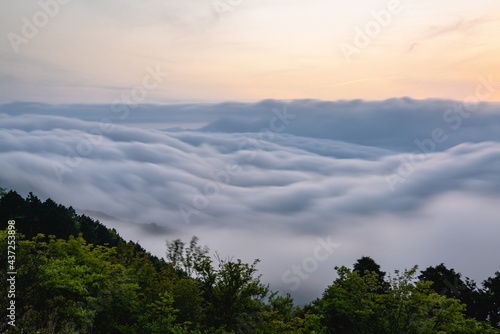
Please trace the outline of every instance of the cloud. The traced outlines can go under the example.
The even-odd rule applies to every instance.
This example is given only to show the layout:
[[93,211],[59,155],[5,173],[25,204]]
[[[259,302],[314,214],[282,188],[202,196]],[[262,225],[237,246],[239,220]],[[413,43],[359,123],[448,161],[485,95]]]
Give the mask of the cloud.
[[[334,140],[352,144],[372,147],[380,153],[380,149],[396,150],[402,152],[410,152],[417,148],[414,140],[428,138],[435,128],[441,128],[446,132],[447,140],[436,147],[436,150],[444,150],[465,142],[498,141],[498,132],[493,130],[498,129],[500,121],[499,103],[479,103],[473,111],[467,111],[468,106],[462,102],[449,100],[431,99],[421,101],[408,98],[381,101],[368,101],[358,100],[333,102],[313,100],[296,100],[292,101],[266,100],[252,104],[230,102],[219,104],[147,105],[134,106],[92,105],[51,105],[32,103],[13,103],[0,106],[0,113],[19,116],[32,114],[64,117],[59,122],[67,122],[67,118],[98,122],[107,117],[116,125],[154,126],[162,129],[177,128],[179,123],[186,124],[185,128],[198,129],[205,132],[242,133],[258,133],[275,126],[277,134],[290,134],[299,139],[286,139],[306,142],[310,138]],[[44,121],[45,126],[64,127],[63,124],[52,124],[56,120]],[[121,108],[125,108],[128,112],[124,118]],[[285,120],[285,125],[280,118],[294,116]],[[350,146],[356,152],[360,147]],[[491,128],[487,131],[482,131],[486,127]],[[330,141],[327,146],[334,145]],[[183,140],[189,140],[185,135]]]
[[[329,102],[312,100],[282,101],[268,100],[253,104],[231,103],[212,105],[141,105],[122,121],[103,105],[53,105],[18,103],[0,106],[0,185],[26,194],[30,191],[92,214],[127,238],[141,241],[144,247],[161,256],[165,253],[164,239],[196,235],[215,250],[246,259],[261,257],[264,277],[284,292],[291,289],[280,277],[294,263],[299,264],[314,252],[318,237],[332,236],[341,246],[295,292],[300,301],[309,300],[332,280],[332,265],[351,264],[361,255],[374,255],[385,266],[422,264],[434,265],[444,261],[456,264],[469,276],[492,274],[499,261],[477,268],[480,259],[499,247],[489,243],[488,236],[482,244],[480,228],[490,228],[489,236],[500,232],[495,223],[496,202],[500,196],[500,114],[497,104],[482,103],[454,129],[455,122],[446,122],[443,116],[459,103],[455,101],[393,99],[384,101],[349,101]],[[476,247],[464,258],[464,248],[452,253],[447,249],[457,242]],[[437,127],[446,134],[446,140],[429,141]],[[179,123],[204,125],[187,130],[176,128]],[[426,141],[424,152],[415,140]],[[387,180],[398,176],[395,188]],[[159,129],[151,129],[146,123],[156,123]]]
[[422,39],[429,39],[443,36],[452,33],[466,33],[485,23],[492,21],[491,15],[487,15],[485,16],[468,20],[460,19],[450,24],[437,26],[434,26],[429,29],[429,33]]

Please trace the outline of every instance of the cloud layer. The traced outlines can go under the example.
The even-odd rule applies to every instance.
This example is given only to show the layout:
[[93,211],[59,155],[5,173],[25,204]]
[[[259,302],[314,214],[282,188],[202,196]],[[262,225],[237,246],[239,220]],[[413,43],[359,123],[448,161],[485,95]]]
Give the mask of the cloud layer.
[[[499,104],[464,105],[457,101],[393,99],[379,102],[353,101],[329,102],[311,100],[283,101],[269,100],[254,104],[230,103],[215,105],[142,105],[122,119],[106,105],[78,105],[8,104],[0,107],[0,186],[15,189],[24,194],[30,191],[82,210],[88,210],[127,238],[141,241],[147,249],[162,257],[165,250],[164,239],[197,235],[213,249],[245,259],[261,258],[264,278],[284,292],[293,287],[282,276],[295,264],[299,265],[314,253],[319,237],[331,239],[340,246],[303,279],[294,293],[300,302],[317,295],[333,278],[333,265],[352,264],[360,255],[371,255],[388,270],[416,264],[434,265],[444,261],[468,276],[480,279],[492,274],[500,265],[491,255],[500,250],[493,237],[499,233],[497,201],[500,197],[500,113]],[[480,264],[485,257],[492,262]]]

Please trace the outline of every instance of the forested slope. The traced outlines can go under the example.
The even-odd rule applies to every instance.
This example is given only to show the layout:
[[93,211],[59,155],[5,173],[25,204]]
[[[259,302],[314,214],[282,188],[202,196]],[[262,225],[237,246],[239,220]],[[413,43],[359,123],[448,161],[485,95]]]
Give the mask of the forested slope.
[[[258,259],[250,265],[230,258],[211,257],[208,247],[199,246],[197,237],[186,244],[180,240],[168,241],[166,247],[166,260],[153,256],[136,243],[125,241],[113,230],[92,219],[49,200],[42,202],[32,194],[24,199],[14,191],[2,192],[0,202],[0,262],[5,269],[9,263],[8,245],[15,244],[15,292],[8,281],[11,277],[4,268],[0,271],[1,290],[0,332],[13,333],[277,333],[499,333],[500,311],[500,276],[498,272],[479,286],[442,264],[419,272],[416,267],[387,276],[369,256],[359,259],[351,269],[343,266],[336,268],[338,277],[324,292],[322,296],[308,305],[298,307],[289,295],[279,296],[262,283],[257,271]],[[13,299],[15,307],[14,319],[9,309]]]

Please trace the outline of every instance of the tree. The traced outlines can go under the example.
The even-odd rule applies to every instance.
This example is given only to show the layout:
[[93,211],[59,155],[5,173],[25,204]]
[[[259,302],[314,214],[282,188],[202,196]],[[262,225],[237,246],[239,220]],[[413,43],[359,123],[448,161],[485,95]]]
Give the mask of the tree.
[[189,276],[190,276],[196,273],[195,265],[202,263],[203,260],[206,259],[206,255],[209,251],[208,246],[199,246],[198,241],[199,239],[195,236],[193,236],[189,245],[189,247],[185,247],[185,243],[181,240],[177,239],[173,241],[166,241],[167,249],[167,259],[171,261],[176,268],[185,272]]
[[469,333],[499,333],[488,325],[472,319],[467,319],[464,314],[465,306],[458,300],[441,296],[430,289],[431,282],[423,282],[416,280],[417,266],[403,272],[395,271],[394,277],[390,277],[387,282],[389,286],[380,293],[381,284],[378,280],[378,275],[374,272],[366,271],[362,277],[359,271],[352,271],[345,267],[336,268],[339,278],[324,291],[322,298],[315,301],[313,311],[323,318],[322,323],[332,333]]
[[467,289],[465,282],[461,278],[461,274],[455,272],[454,269],[449,269],[442,263],[434,267],[431,266],[421,272],[418,278],[426,283],[427,281],[432,282],[431,288],[438,294],[446,296],[450,298],[457,298],[462,295],[463,291]]
[[[360,276],[364,276],[370,272],[375,273],[377,276],[378,284],[379,282],[382,287],[382,289],[385,287],[384,282],[385,277],[386,273],[380,270],[380,265],[379,265],[370,257],[364,256],[357,260],[353,267],[355,269],[353,270],[358,272]],[[379,291],[382,291],[380,288]]]
[[370,272],[375,272],[380,279],[380,280],[384,280],[386,273],[381,271],[380,269],[380,265],[379,265],[370,257],[364,256],[357,260],[353,267],[355,271],[359,272],[360,276],[364,276],[367,271]]
[[196,280],[184,277],[182,278],[175,278],[170,280],[170,284],[167,289],[171,294],[173,298],[173,307],[179,311],[176,316],[178,322],[181,323],[188,322],[199,323],[203,321],[203,295],[202,284]]
[[197,243],[199,238],[193,237],[189,247],[185,248],[185,243],[178,239],[172,242],[167,241],[167,258],[173,262],[175,266],[200,282],[204,291],[203,295],[205,302],[204,311],[205,315],[205,325],[209,328],[221,328],[227,330],[237,330],[243,319],[250,317],[260,311],[263,304],[263,300],[269,292],[269,287],[260,282],[260,276],[256,275],[257,271],[256,267],[259,262],[258,258],[251,264],[244,263],[239,259],[235,261],[229,258],[222,259],[217,253],[215,257],[219,264],[214,268],[212,259],[207,255],[209,251],[208,247],[200,247]]
[[269,295],[268,302],[260,313],[248,322],[243,321],[240,328],[242,333],[248,333],[263,334],[272,333],[295,334],[326,334],[326,329],[321,324],[321,317],[315,314],[305,314],[303,310],[295,305],[292,297],[288,294],[284,296],[278,296],[276,291]]
[[466,310],[467,316],[475,318],[484,322],[488,316],[482,304],[482,293],[477,287],[474,281],[473,281],[468,278],[462,279],[462,275],[453,269],[449,269],[442,263],[434,267],[431,266],[421,272],[421,274],[417,277],[424,282],[432,282],[431,288],[437,293],[448,298],[454,298],[459,300],[467,306]]
[[346,333],[367,332],[370,327],[376,332],[377,327],[374,327],[377,316],[376,299],[379,298],[375,292],[378,286],[378,277],[375,272],[365,271],[362,277],[359,271],[352,271],[348,268],[344,266],[335,268],[339,277],[324,291],[323,296],[314,303],[316,312],[323,317],[322,323],[330,331],[334,333]]
[[257,271],[256,266],[260,260],[256,260],[251,264],[244,263],[239,259],[235,261],[228,259],[222,259],[218,258],[218,265],[215,269],[211,264],[211,260],[206,257],[198,268],[201,282],[205,291],[205,297],[209,304],[207,307],[206,314],[209,327],[224,327],[229,330],[237,330],[239,319],[245,318],[255,312],[259,312],[262,305],[262,301],[269,292],[269,288],[260,282],[260,275],[256,276]]
[[500,328],[500,272],[496,272],[494,277],[490,277],[483,282],[483,285],[485,289],[484,293],[485,299],[485,304],[487,311],[488,315],[488,319],[491,324],[497,328]]
[[[16,241],[14,245],[15,260],[12,264],[17,275],[15,275],[15,296],[16,318],[16,325],[21,325],[26,319],[30,319],[30,322],[35,320],[28,316],[31,310],[43,304],[46,300],[46,296],[43,289],[47,280],[47,276],[45,270],[47,264],[46,251],[46,244],[40,242],[44,235],[40,235],[31,240],[24,240],[24,235],[17,233],[15,235]],[[10,289],[7,279],[12,276],[7,274],[7,270],[0,270],[0,286],[2,293],[0,293],[0,315],[1,319],[7,319],[7,306],[9,302],[7,291]],[[13,245],[8,243],[9,237],[9,229],[4,230],[0,230],[0,263],[4,264],[8,263],[8,247]],[[4,320],[0,326],[0,333],[5,331],[8,327]]]
[[[50,200],[43,202],[31,193],[24,199],[14,192],[10,191],[0,197],[0,225],[16,218],[16,234],[12,227],[0,231],[0,262],[9,264],[7,248],[15,246],[16,294],[16,327],[0,325],[1,333],[79,333],[100,333],[245,334],[407,333],[500,334],[490,324],[498,327],[500,320],[500,272],[484,281],[481,290],[473,282],[441,264],[424,270],[417,280],[417,267],[387,275],[374,260],[366,256],[359,259],[352,268],[336,267],[338,277],[315,302],[298,308],[290,295],[281,296],[262,283],[257,270],[259,259],[250,264],[227,257],[210,256],[208,247],[199,245],[195,236],[188,245],[179,240],[167,243],[167,257],[171,262],[152,256],[138,243],[126,242],[113,231],[85,216],[78,216],[73,208],[66,208]],[[5,319],[10,296],[0,293],[0,315]],[[6,269],[0,272],[0,288],[5,291],[10,290]],[[491,324],[470,317],[470,304]],[[38,234],[44,231],[54,232],[59,236]],[[23,230],[30,234],[30,238],[23,237]],[[90,243],[85,236],[95,241]]]
[[24,199],[14,191],[10,191],[3,196],[0,196],[0,229],[7,228],[7,220],[18,220],[23,223],[16,226],[19,233],[23,233],[28,240],[40,233],[47,235],[53,235],[58,238],[67,239],[70,235],[77,236],[81,233],[85,240],[90,243],[98,245],[108,244],[112,246],[117,246],[119,240],[123,240],[114,230],[106,228],[103,224],[84,215],[78,216],[72,207],[69,208],[56,204],[51,198],[42,203],[36,196],[31,193]]

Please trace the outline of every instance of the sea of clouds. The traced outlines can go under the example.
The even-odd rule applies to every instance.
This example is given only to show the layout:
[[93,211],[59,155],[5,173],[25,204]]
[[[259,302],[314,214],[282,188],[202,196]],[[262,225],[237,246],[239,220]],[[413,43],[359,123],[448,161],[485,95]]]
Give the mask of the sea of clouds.
[[183,238],[186,242],[195,234],[214,251],[250,262],[255,258],[263,260],[258,268],[273,289],[291,293],[300,302],[307,302],[318,296],[335,277],[334,265],[350,265],[362,255],[372,256],[387,272],[419,264],[422,269],[442,262],[479,282],[500,269],[498,236],[500,232],[500,103],[469,104],[446,100],[416,100],[402,98],[382,101],[344,101],[332,102],[313,100],[274,101],[268,100],[257,103],[241,103],[165,105],[52,105],[33,103],[13,103],[0,106],[0,186],[15,190],[24,195],[31,191],[42,199],[49,198],[87,214],[116,229],[124,238],[138,241],[155,255],[164,256],[166,239]]

